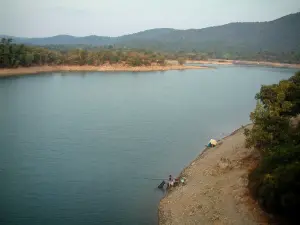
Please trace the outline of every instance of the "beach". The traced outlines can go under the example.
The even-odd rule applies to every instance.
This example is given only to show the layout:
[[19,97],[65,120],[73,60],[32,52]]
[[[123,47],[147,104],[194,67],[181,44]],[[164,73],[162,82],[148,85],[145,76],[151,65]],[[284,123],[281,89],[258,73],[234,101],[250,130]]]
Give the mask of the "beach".
[[218,59],[220,60],[214,59],[208,59],[206,60],[187,60],[186,63],[189,64],[204,64],[219,65],[231,65],[234,63],[229,60],[224,60]]
[[191,64],[203,64],[222,65],[244,65],[263,66],[271,67],[286,68],[293,68],[300,69],[300,64],[292,64],[276,62],[258,61],[240,60],[233,60],[215,59],[210,59],[206,60],[190,60],[186,61],[186,63]]
[[[230,135],[221,140],[215,148],[207,148],[193,161],[182,172],[179,176],[187,178],[187,183],[183,186],[175,187],[170,191],[166,195],[160,202],[158,212],[160,225],[205,224],[219,225],[217,224],[247,225],[267,224],[268,216],[263,212],[255,201],[250,196],[247,188],[249,171],[255,167],[259,160],[260,156],[258,152],[252,149],[246,149],[244,145],[245,139],[243,132],[244,128],[237,130]],[[251,124],[246,127],[251,129]]]
[[87,65],[79,66],[59,65],[61,66],[42,66],[26,67],[12,68],[0,69],[0,77],[19,75],[34,74],[49,72],[75,72],[73,71],[82,72],[136,72],[159,71],[175,70],[196,69],[203,69],[208,68],[204,66],[180,65],[169,65],[161,66],[157,65],[147,66],[138,66],[134,67],[118,64],[114,65],[92,66]]
[[200,64],[223,65],[254,65],[275,67],[292,68],[300,68],[300,64],[290,64],[280,63],[248,61],[220,60],[214,59],[209,60],[187,60],[185,65],[179,65],[176,60],[169,60],[167,65],[163,66],[158,65],[144,66],[129,66],[122,64],[117,64],[111,65],[107,64],[99,66],[81,65],[83,66],[71,65],[66,65],[44,66],[21,67],[15,68],[0,68],[0,77],[4,77],[18,75],[35,74],[51,72],[138,72],[161,71],[175,70],[198,69],[205,69],[209,67],[198,65],[188,65],[191,64]]

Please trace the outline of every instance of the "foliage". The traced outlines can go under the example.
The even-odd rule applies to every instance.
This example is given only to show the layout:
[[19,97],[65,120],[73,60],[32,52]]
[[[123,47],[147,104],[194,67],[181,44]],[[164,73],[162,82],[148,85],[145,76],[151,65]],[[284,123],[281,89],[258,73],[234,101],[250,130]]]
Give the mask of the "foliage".
[[283,145],[283,146],[276,148],[264,157],[259,167],[252,172],[249,176],[250,181],[249,186],[252,192],[258,199],[260,204],[268,211],[277,214],[285,215],[291,218],[291,219],[297,215],[300,205],[300,196],[299,192],[300,188],[300,146],[295,146]]
[[185,59],[181,57],[179,58],[178,59],[178,64],[181,65],[185,64]]
[[280,81],[278,84],[263,86],[260,91],[256,96],[257,101],[257,106],[250,116],[253,123],[253,130],[245,130],[246,140],[247,147],[254,147],[260,150],[262,156],[262,160],[260,164],[249,176],[249,186],[251,191],[261,204],[267,211],[293,218],[297,215],[300,205],[300,115],[300,71],[289,79]]
[[105,64],[116,64],[121,63],[133,66],[148,66],[154,64],[165,65],[165,56],[160,53],[141,50],[128,50],[114,49],[112,45],[104,48],[94,48],[90,47],[89,49],[79,48],[61,48],[60,51],[58,46],[51,46],[51,49],[41,48],[43,47],[27,46],[15,43],[10,39],[2,38],[0,44],[0,68],[13,68],[21,66],[27,67],[29,66],[52,65],[60,65],[64,64],[69,65],[92,65],[97,66]]

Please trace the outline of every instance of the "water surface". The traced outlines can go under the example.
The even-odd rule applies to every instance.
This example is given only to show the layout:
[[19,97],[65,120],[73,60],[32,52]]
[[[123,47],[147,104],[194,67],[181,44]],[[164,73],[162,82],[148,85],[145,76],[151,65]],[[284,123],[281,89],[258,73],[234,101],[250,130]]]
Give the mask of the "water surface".
[[0,80],[0,224],[44,225],[141,224],[155,224],[157,220],[157,207],[159,200],[164,194],[155,187],[161,182],[155,178],[167,178],[169,174],[177,174],[199,153],[210,138],[219,138],[248,122],[249,114],[255,105],[254,96],[262,84],[270,84],[291,76],[295,71],[291,69],[281,69],[262,67],[221,66],[216,69],[137,73],[53,73],[38,75],[4,78]]

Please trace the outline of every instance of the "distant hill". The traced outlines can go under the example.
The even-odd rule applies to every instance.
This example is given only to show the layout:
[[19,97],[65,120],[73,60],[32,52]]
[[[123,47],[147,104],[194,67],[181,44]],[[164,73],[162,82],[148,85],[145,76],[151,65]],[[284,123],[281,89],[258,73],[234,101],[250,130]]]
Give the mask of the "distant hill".
[[60,35],[52,37],[40,38],[23,38],[13,37],[16,42],[34,45],[91,45],[95,46],[114,45],[118,47],[137,48],[171,51],[196,51],[224,53],[239,52],[243,53],[248,52],[260,52],[265,51],[278,53],[295,51],[300,53],[300,13],[288,15],[273,21],[263,22],[229,23],[225,25],[199,29],[179,30],[167,28],[153,29],[127,35],[116,37],[95,36],[77,37],[66,35]]
[[39,38],[23,38],[4,35],[1,36],[4,37],[9,37],[13,38],[15,42],[20,43],[32,45],[38,45],[42,46],[49,45],[92,45],[97,46],[106,45],[111,43],[111,38],[109,37],[103,37],[94,35],[83,37],[77,37],[69,35],[59,35],[51,37]]

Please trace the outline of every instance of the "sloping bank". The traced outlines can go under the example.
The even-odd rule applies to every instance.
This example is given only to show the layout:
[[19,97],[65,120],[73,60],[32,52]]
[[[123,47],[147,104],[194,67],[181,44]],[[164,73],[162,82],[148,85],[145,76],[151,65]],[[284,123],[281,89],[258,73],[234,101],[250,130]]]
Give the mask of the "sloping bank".
[[[241,128],[225,138],[214,148],[206,149],[179,175],[187,178],[187,185],[176,187],[165,196],[161,201],[159,205],[159,225],[165,225],[170,224],[174,225],[195,224],[220,224],[243,225],[266,224],[267,216],[262,212],[257,204],[253,201],[249,195],[247,186],[249,169],[255,166],[259,159],[259,155],[257,151],[246,149],[244,146],[245,138],[243,133],[244,129]],[[246,127],[251,129],[251,124]]]
[[196,69],[203,69],[208,67],[201,66],[179,65],[168,65],[162,66],[158,65],[144,66],[137,66],[135,67],[118,64],[113,65],[91,66],[87,65],[79,66],[72,65],[70,66],[66,65],[48,66],[44,66],[24,67],[14,68],[0,69],[0,77],[8,76],[21,75],[32,74],[36,74],[48,72],[72,72],[70,71],[77,72],[118,72],[136,72],[159,71],[175,70]]

